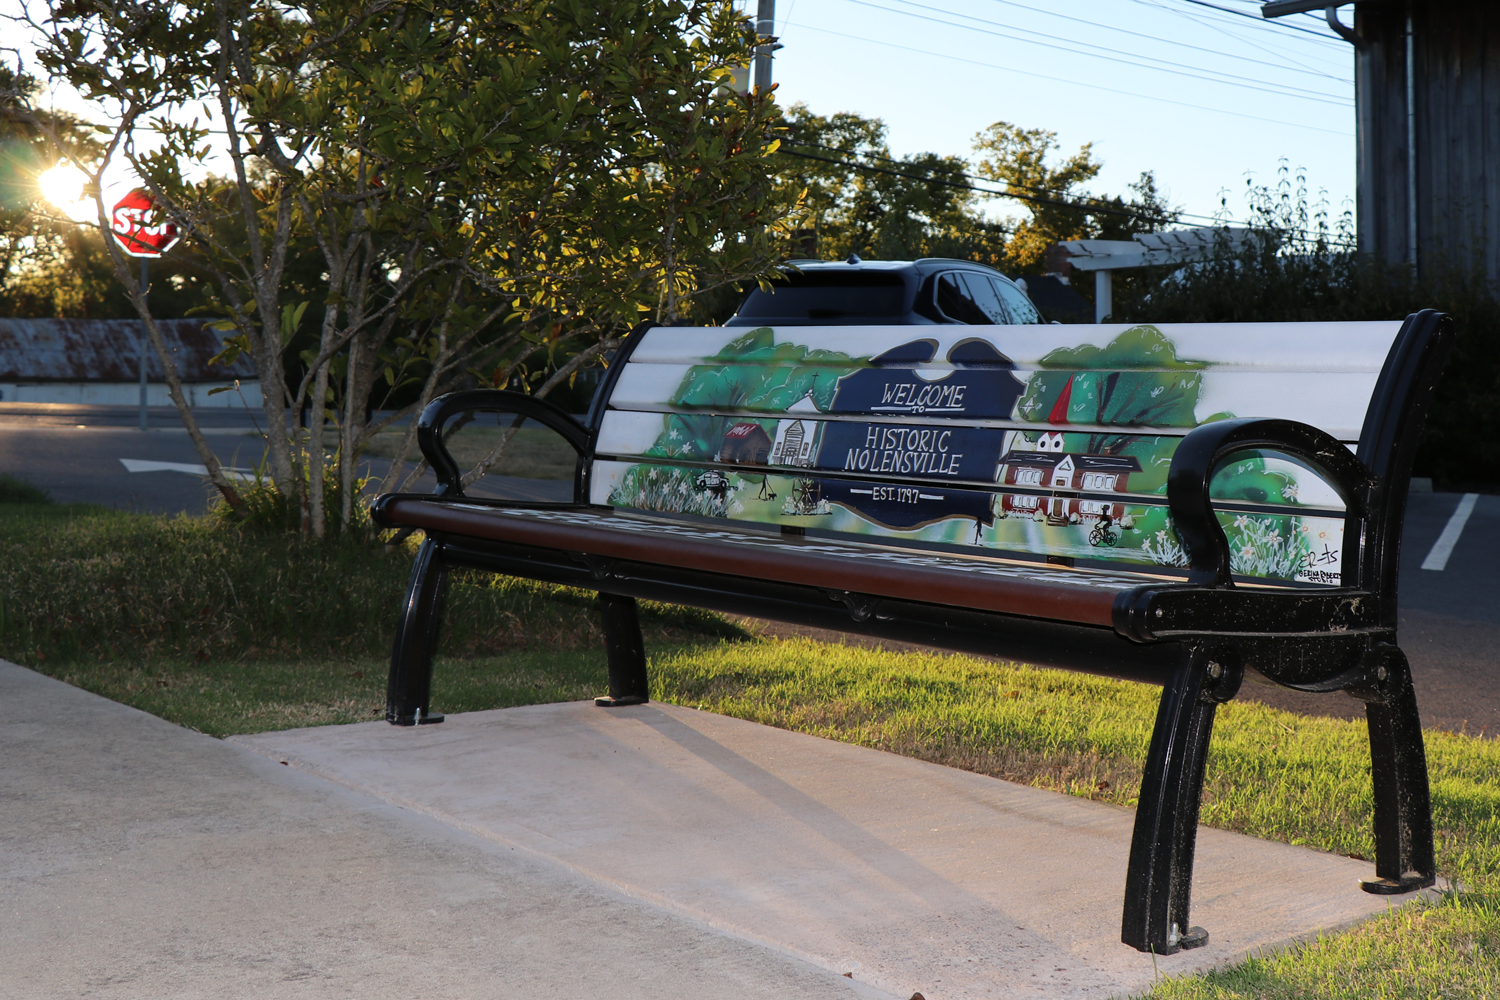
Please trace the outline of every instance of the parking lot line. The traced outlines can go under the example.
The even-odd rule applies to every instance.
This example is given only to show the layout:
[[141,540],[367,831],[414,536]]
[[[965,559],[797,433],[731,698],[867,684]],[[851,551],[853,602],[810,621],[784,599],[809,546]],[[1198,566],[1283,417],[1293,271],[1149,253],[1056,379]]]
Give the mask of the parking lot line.
[[1468,493],[1463,496],[1442,532],[1421,565],[1421,569],[1439,571],[1444,570],[1449,559],[1475,506],[1479,495],[1474,493]]

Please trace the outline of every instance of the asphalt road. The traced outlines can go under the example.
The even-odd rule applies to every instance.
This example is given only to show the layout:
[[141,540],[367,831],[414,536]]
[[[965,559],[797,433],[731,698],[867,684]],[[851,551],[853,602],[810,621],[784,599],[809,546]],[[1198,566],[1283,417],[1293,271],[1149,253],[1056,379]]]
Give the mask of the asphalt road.
[[[201,467],[201,460],[174,410],[163,408],[150,410],[148,431],[138,430],[138,410],[127,407],[48,407],[0,403],[0,472],[21,478],[49,492],[58,503],[93,503],[137,512],[205,514],[219,494],[199,476],[176,470],[131,471],[125,463],[169,463]],[[264,448],[251,417],[240,410],[198,410],[199,425],[219,461],[227,467],[251,470],[264,458]],[[489,477],[484,482],[494,488],[474,490],[474,495],[501,495],[524,499],[568,499],[571,495],[571,483]],[[389,469],[389,462],[371,459],[366,468],[380,478]],[[418,490],[430,489],[434,483],[430,475],[419,482]]]
[[[1420,568],[1463,498],[1459,494],[1417,493],[1410,495],[1402,553],[1400,642],[1411,662],[1424,724],[1492,736],[1500,733],[1500,552],[1500,496],[1480,495],[1443,570]],[[152,411],[152,430],[138,431],[133,408],[18,408],[0,403],[0,470],[46,489],[60,502],[88,502],[147,513],[205,513],[214,493],[198,477],[176,471],[129,472],[121,459],[198,465],[199,460],[172,410]],[[221,462],[242,468],[253,466],[262,455],[248,417],[228,410],[202,413],[207,436]],[[1248,681],[1240,695],[1302,713],[1362,718],[1364,706],[1342,694],[1308,694]],[[527,498],[565,499],[571,485],[560,481],[503,480],[496,492]],[[799,631],[773,625],[772,632]],[[384,463],[374,463],[377,474],[385,471]]]

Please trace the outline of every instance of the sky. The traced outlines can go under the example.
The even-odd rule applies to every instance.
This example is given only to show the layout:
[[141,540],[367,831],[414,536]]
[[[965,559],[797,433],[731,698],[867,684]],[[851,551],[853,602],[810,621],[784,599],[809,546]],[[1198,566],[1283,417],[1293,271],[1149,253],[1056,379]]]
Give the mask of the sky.
[[[1314,192],[1325,191],[1332,215],[1352,209],[1355,167],[1352,48],[1329,29],[1321,15],[1295,15],[1268,23],[1259,17],[1259,0],[870,0],[776,0],[776,33],[784,47],[776,55],[772,74],[784,106],[801,100],[819,115],[847,111],[884,120],[894,154],[925,152],[969,156],[974,135],[996,121],[1057,132],[1060,158],[1088,142],[1104,168],[1088,189],[1095,195],[1125,194],[1127,185],[1149,169],[1187,224],[1204,224],[1226,207],[1232,219],[1246,217],[1245,181],[1275,185],[1282,159],[1292,170],[1303,169]],[[999,215],[1024,213],[1024,206],[1000,199],[989,210]],[[0,14],[15,14],[23,0],[0,0]],[[57,105],[76,106],[76,97],[54,90]],[[758,0],[738,0],[752,14]],[[1340,11],[1351,22],[1352,5]]]
[[[861,0],[776,0],[776,32],[784,48],[776,53],[772,74],[783,106],[800,101],[820,115],[847,111],[884,120],[895,155],[923,152],[970,156],[973,136],[995,121],[1056,131],[1062,156],[1089,142],[1104,168],[1089,188],[1094,195],[1121,194],[1143,171],[1152,170],[1174,206],[1211,218],[1227,196],[1229,211],[1244,219],[1246,178],[1274,186],[1282,158],[1292,170],[1304,169],[1312,191],[1325,190],[1332,215],[1352,209],[1355,178],[1353,51],[1318,15],[1296,15],[1269,22],[1260,19],[1258,0]],[[1024,211],[1013,201],[995,206],[1001,216]],[[1344,24],[1352,21],[1352,5],[1340,9]],[[752,14],[757,0],[744,0]]]

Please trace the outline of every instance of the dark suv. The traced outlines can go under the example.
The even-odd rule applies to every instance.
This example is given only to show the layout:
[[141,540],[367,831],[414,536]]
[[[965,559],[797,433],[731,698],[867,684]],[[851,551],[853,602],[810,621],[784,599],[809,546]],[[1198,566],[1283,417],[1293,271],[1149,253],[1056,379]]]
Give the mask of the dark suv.
[[725,326],[993,324],[1038,324],[1046,322],[1020,287],[992,268],[961,260],[930,258],[913,261],[863,261],[853,256],[847,262],[798,261],[768,291],[754,288]]

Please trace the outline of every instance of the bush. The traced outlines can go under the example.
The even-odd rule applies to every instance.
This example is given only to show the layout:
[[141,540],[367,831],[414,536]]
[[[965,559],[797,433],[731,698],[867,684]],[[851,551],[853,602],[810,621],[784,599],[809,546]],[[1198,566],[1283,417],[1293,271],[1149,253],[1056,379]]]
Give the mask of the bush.
[[[223,528],[239,528],[268,533],[298,533],[304,530],[301,500],[295,491],[284,494],[269,477],[264,464],[256,469],[254,482],[237,487],[236,492],[243,503],[237,508],[220,495],[209,509],[209,518]],[[345,530],[341,513],[343,489],[335,462],[325,462],[323,473],[323,515],[328,534],[338,534]],[[353,484],[355,501],[351,506],[351,518],[347,530],[351,533],[368,539],[375,531],[369,517],[367,504],[361,496],[370,479],[358,477]],[[301,456],[301,488],[304,495],[311,495],[308,455],[305,450]]]
[[22,480],[5,473],[0,473],[0,504],[15,504],[38,505],[50,504],[54,501],[48,492]]

